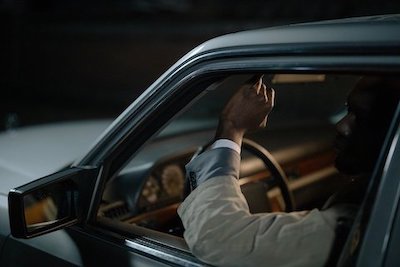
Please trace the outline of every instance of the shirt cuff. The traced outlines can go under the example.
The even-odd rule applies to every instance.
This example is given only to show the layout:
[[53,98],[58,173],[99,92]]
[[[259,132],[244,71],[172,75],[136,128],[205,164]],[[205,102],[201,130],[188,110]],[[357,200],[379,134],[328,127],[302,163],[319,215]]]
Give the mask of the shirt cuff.
[[239,178],[240,158],[240,154],[231,149],[224,147],[220,147],[216,149],[209,149],[204,152],[200,154],[192,160],[186,165],[186,175],[190,183],[191,189],[193,190],[199,185],[206,181],[215,177],[226,176],[232,177],[237,179]]
[[231,149],[235,151],[239,154],[241,153],[241,147],[236,143],[228,139],[218,139],[211,145],[210,149],[223,148],[227,148]]

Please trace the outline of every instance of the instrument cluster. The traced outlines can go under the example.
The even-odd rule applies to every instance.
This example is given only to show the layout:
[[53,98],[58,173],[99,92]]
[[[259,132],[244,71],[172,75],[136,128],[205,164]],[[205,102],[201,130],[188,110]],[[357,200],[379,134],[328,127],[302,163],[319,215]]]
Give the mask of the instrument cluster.
[[140,197],[139,204],[139,208],[142,212],[149,211],[171,204],[176,203],[182,200],[185,182],[185,173],[183,164],[173,163],[166,163],[168,164],[161,165],[157,167],[152,171],[150,176],[146,180],[143,187]]

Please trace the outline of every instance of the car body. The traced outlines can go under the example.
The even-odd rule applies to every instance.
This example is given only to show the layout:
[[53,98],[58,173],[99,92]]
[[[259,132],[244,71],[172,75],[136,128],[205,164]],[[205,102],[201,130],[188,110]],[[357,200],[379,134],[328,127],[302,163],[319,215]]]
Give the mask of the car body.
[[[22,266],[35,265],[48,266],[95,265],[146,266],[196,266],[204,264],[190,253],[181,235],[176,216],[165,215],[166,220],[173,220],[173,226],[163,229],[154,224],[154,217],[161,217],[160,213],[172,205],[175,211],[181,199],[172,193],[176,189],[162,185],[164,177],[159,182],[150,181],[150,177],[162,176],[167,166],[179,167],[167,170],[177,176],[198,147],[205,144],[212,136],[216,118],[210,121],[200,120],[193,116],[190,125],[187,120],[174,120],[204,93],[212,92],[222,79],[232,76],[243,79],[252,73],[271,73],[271,81],[293,74],[298,78],[305,74],[314,82],[322,77],[328,88],[340,83],[353,84],[354,78],[348,81],[347,76],[374,75],[398,75],[400,71],[400,15],[388,15],[294,25],[236,33],[216,38],[199,46],[187,54],[160,77],[114,121],[86,122],[28,128],[5,133],[0,136],[1,151],[0,238],[0,266]],[[398,266],[400,258],[396,253],[398,246],[400,221],[398,209],[400,173],[399,113],[397,110],[371,184],[376,190],[369,191],[370,202],[360,207],[360,215],[368,208],[368,221],[355,262],[356,266]],[[307,123],[288,112],[281,119],[288,118],[289,124],[276,126],[277,130],[262,136],[255,134],[253,138],[271,150],[274,156],[287,172],[294,169],[292,176],[298,175],[293,164],[304,166],[324,165],[308,175],[293,178],[290,185],[299,207],[310,208],[310,201],[326,197],[342,185],[337,182],[338,174],[322,162],[321,158],[332,160],[329,144],[334,136],[318,123],[305,128],[292,126],[298,122]],[[71,191],[79,197],[78,206],[72,216],[48,226],[31,230],[21,225],[28,218],[23,212],[26,196],[49,188],[50,184],[76,182]],[[344,100],[347,90],[336,89],[326,90],[326,94],[319,94],[316,86],[309,96],[319,96],[314,99],[303,99],[292,90],[299,102],[310,101],[319,112],[303,106],[305,117],[314,115],[325,122],[330,118],[340,101]],[[250,156],[243,160],[242,172],[245,179],[254,176],[260,165]],[[172,195],[160,209],[153,193],[144,193],[144,189],[155,190],[161,186],[165,190],[156,196]],[[249,196],[263,197],[258,193],[260,186],[248,187]],[[277,196],[272,208],[281,204]],[[174,127],[164,128],[171,121],[175,121]],[[331,105],[326,101],[340,95]],[[266,208],[255,205],[254,210]],[[146,205],[141,206],[147,196]]]

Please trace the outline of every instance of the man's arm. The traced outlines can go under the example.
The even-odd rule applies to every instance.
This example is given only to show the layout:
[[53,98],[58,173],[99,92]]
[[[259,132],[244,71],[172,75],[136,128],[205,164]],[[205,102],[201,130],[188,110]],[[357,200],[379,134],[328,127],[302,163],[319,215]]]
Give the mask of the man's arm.
[[[187,170],[187,174],[191,185],[191,189],[195,188],[201,183],[215,176],[225,168],[233,169],[240,165],[240,156],[241,146],[244,134],[249,130],[253,130],[263,126],[265,128],[268,116],[274,105],[274,89],[268,88],[263,84],[261,75],[254,85],[249,82],[241,87],[228,102],[225,107],[220,116],[218,127],[216,131],[214,143],[207,149],[228,148],[236,151],[238,155],[237,160],[231,160],[233,156],[228,155],[231,151],[220,152],[227,155],[216,160],[219,166],[202,166],[199,170],[200,174],[194,179],[193,171]],[[235,175],[238,179],[238,174]]]
[[[209,149],[198,156],[187,165],[187,174],[191,179],[196,181],[198,187],[189,195],[179,208],[178,212],[185,228],[184,237],[194,255],[208,263],[220,266],[322,266],[328,257],[334,238],[334,231],[337,214],[333,209],[322,212],[315,210],[303,212],[250,214],[247,203],[241,191],[237,180],[239,176],[240,156],[238,152],[230,148],[219,147],[215,149]],[[221,115],[219,126],[216,135],[217,141],[221,138],[231,140],[240,146],[242,142],[243,135],[248,131],[265,125],[266,119],[273,106],[274,94],[272,89],[266,87],[261,81],[254,85],[248,84],[240,88],[228,103]]]
[[335,235],[335,226],[337,218],[337,210],[332,209],[321,212],[317,210],[287,213],[272,213],[250,214],[248,206],[238,183],[240,157],[238,153],[228,148],[219,148],[205,151],[187,165],[187,171],[200,180],[205,179],[186,199],[179,208],[178,212],[185,228],[184,238],[193,254],[204,262],[219,266],[323,266],[328,257]]
[[[315,210],[308,212],[250,214],[247,203],[241,191],[235,175],[220,173],[220,176],[215,176],[201,184],[189,195],[179,208],[178,212],[185,228],[184,237],[192,253],[206,263],[219,266],[323,266],[328,257],[334,238],[334,232],[336,219],[336,213],[329,210],[322,212]],[[217,149],[207,151],[196,159],[189,168],[200,168],[211,165],[209,159],[213,159],[226,156]],[[229,149],[220,148],[228,153],[237,153]],[[237,173],[234,169],[233,173]]]

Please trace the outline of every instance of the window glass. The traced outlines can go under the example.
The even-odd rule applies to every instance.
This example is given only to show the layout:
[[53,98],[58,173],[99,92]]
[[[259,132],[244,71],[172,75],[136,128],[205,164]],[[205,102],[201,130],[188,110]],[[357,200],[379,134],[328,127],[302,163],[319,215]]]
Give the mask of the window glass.
[[[176,217],[176,208],[182,200],[185,181],[185,171],[184,167],[198,147],[207,144],[213,137],[221,110],[229,98],[240,86],[252,77],[252,75],[234,75],[206,89],[207,94],[174,119],[135,156],[112,181],[107,184],[103,198],[104,202],[99,214],[106,216],[166,232],[171,232],[176,225],[169,225],[167,220],[179,221]],[[269,75],[265,74],[263,80],[276,90],[276,105],[269,119],[268,127],[248,136],[267,148],[272,150],[277,157],[287,164],[286,171],[290,178],[296,180],[331,164],[333,155],[330,147],[334,136],[333,125],[340,113],[343,113],[346,95],[360,77],[354,76],[316,74],[308,75],[295,75],[289,74]],[[246,175],[266,170],[259,161],[251,171],[250,162],[242,167]],[[315,193],[316,202],[320,203],[331,190],[324,190],[329,192]],[[298,202],[305,207],[311,207],[312,202],[311,198]],[[314,147],[318,145],[324,148],[319,151]],[[302,158],[307,159],[303,163]]]

